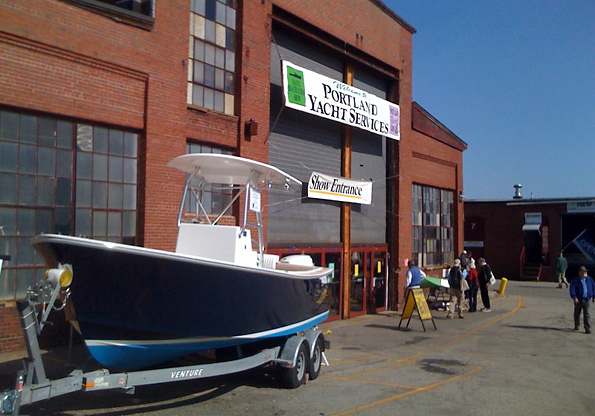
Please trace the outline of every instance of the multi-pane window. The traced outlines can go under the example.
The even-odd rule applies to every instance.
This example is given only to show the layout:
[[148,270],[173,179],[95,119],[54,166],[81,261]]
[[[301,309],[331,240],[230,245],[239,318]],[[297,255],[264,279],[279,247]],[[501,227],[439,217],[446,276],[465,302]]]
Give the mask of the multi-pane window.
[[188,103],[228,114],[234,114],[235,64],[236,42],[236,0],[191,0],[189,57],[188,80]]
[[454,246],[453,213],[454,206],[453,191],[444,190],[432,187],[414,184],[412,190],[412,257],[420,265],[425,266],[447,264],[451,264],[454,259]]
[[422,255],[424,251],[423,246],[423,202],[422,187],[418,185],[413,185],[412,192],[412,260],[415,260],[418,265],[422,265]]
[[441,199],[440,226],[440,235],[442,258],[441,264],[453,264],[455,255],[454,238],[454,194],[452,191],[440,190]]
[[[233,189],[228,185],[218,184],[208,184],[202,189],[203,195],[202,200],[204,209],[206,210],[207,214],[213,214],[217,215],[221,213],[224,208],[228,205],[232,198],[232,193]],[[232,155],[230,151],[195,143],[188,142],[186,146],[186,153],[208,153],[225,154]],[[196,213],[197,211],[196,197],[193,195],[186,200],[186,212]],[[231,215],[231,208],[224,214]]]
[[89,9],[96,12],[100,12],[113,15],[117,14],[121,16],[125,14],[132,16],[150,18],[154,18],[155,0],[62,0]]
[[44,274],[43,258],[36,253],[31,245],[31,238],[40,233],[58,233],[68,235],[87,236],[116,242],[135,243],[136,227],[137,157],[137,134],[55,118],[8,111],[0,111],[0,254],[11,255],[10,261],[4,263],[0,281],[0,299],[12,299],[22,297],[28,287]]
[[134,243],[136,228],[137,135],[130,132],[78,123],[76,135],[77,148],[76,175],[75,234],[104,240],[129,243]]

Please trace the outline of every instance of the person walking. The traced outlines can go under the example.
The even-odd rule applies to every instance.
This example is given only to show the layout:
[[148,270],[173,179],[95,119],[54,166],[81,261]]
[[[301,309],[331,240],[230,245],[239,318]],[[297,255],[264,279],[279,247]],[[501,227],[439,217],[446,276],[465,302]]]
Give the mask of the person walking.
[[583,314],[583,320],[585,333],[590,334],[591,332],[589,306],[589,300],[595,301],[595,283],[591,277],[588,274],[586,267],[582,266],[579,269],[579,276],[571,280],[570,285],[570,295],[574,303],[574,330],[579,330],[581,311]]
[[461,282],[463,278],[461,270],[461,263],[459,259],[455,259],[454,266],[450,269],[448,277],[449,287],[449,307],[448,311],[447,318],[452,319],[454,315],[455,310],[455,306],[458,307],[458,314],[459,318],[463,319],[464,318],[463,314],[462,303],[463,294],[461,288]]
[[478,261],[479,268],[478,271],[478,276],[479,288],[481,296],[482,302],[484,306],[481,310],[483,312],[491,312],[489,294],[488,289],[490,284],[490,280],[492,273],[491,269],[484,258],[480,258]]
[[407,289],[414,288],[419,288],[421,284],[421,280],[426,276],[424,272],[417,267],[414,260],[409,260],[407,264],[409,269],[407,273],[406,287]]
[[565,276],[565,273],[567,269],[568,265],[567,259],[565,258],[564,257],[562,251],[556,261],[556,268],[558,276],[558,284],[557,288],[562,288],[562,286],[563,282],[566,286],[567,289],[569,286],[569,284]]
[[476,312],[477,308],[477,296],[479,288],[478,276],[478,272],[474,263],[469,264],[469,272],[467,280],[469,287],[468,293],[469,305],[469,312]]

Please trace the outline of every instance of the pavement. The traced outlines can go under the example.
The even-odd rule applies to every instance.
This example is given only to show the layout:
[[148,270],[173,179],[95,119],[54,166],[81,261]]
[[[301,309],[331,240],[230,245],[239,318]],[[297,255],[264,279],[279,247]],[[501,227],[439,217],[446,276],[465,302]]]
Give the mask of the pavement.
[[[566,414],[595,415],[595,391],[593,384],[595,369],[595,335],[573,330],[572,303],[567,289],[557,289],[555,283],[509,281],[503,297],[491,291],[492,313],[466,313],[464,319],[446,319],[446,311],[432,311],[437,330],[425,320],[425,332],[415,313],[408,328],[397,329],[400,319],[399,313],[389,312],[322,324],[321,329],[330,332],[331,349],[325,351],[330,366],[323,367],[319,378],[293,390],[280,388],[274,374],[263,370],[221,377],[137,388],[133,396],[111,391],[76,393],[23,407],[20,413],[26,415],[313,415],[538,415],[542,416]],[[15,373],[25,352],[0,354],[0,390],[13,388]],[[72,367],[67,365],[67,351],[63,348],[43,354],[51,377],[68,374]],[[70,361],[84,360],[86,351],[80,346],[75,348]],[[591,304],[593,318],[595,322],[595,305]]]

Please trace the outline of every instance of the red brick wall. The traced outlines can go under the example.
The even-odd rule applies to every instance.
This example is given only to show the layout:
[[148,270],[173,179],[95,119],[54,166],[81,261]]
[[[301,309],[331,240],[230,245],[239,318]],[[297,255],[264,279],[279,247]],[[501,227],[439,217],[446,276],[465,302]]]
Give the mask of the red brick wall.
[[22,334],[17,310],[14,302],[7,302],[3,304],[0,302],[0,353],[20,350],[25,348],[24,340]]
[[408,71],[404,76],[410,79],[411,75],[409,71],[411,62],[411,33],[369,0],[332,1],[302,0],[273,0],[274,4],[354,46],[396,68]]
[[[455,221],[455,256],[463,250],[463,203],[459,202],[458,194],[463,190],[463,177],[462,152],[416,131],[411,131],[401,137],[400,148],[401,156],[399,184],[399,219],[400,225],[399,240],[400,266],[405,259],[411,257],[412,249],[411,200],[412,185],[416,183],[450,190],[454,191]],[[440,276],[440,269],[425,271],[430,275]],[[408,268],[401,266],[400,274],[405,275]],[[400,291],[401,301],[404,293]]]
[[[508,201],[470,201],[465,204],[465,217],[479,217],[484,219],[484,243],[483,254],[497,278],[504,277],[515,280],[520,278],[520,256],[525,243],[525,237],[522,228],[525,223],[525,213],[534,212],[542,213],[543,225],[549,226],[549,258],[542,270],[541,281],[557,281],[556,268],[556,259],[560,253],[562,238],[561,232],[562,228],[562,216],[567,214],[567,207],[565,203],[558,203],[530,204],[530,201],[524,200],[523,204],[515,205],[507,205]],[[477,260],[478,256],[474,256]]]
[[[268,160],[270,41],[273,4],[398,69],[402,140],[399,144],[399,205],[393,209],[399,218],[399,234],[393,237],[393,265],[400,264],[411,252],[410,200],[412,181],[453,189],[462,189],[462,155],[451,148],[412,130],[411,51],[412,34],[372,1],[362,0],[321,2],[316,0],[238,1],[238,40],[236,70],[236,117],[187,107],[187,88],[189,21],[189,0],[156,1],[155,24],[148,30],[131,26],[58,0],[22,0],[0,3],[0,104],[113,125],[144,132],[140,147],[139,216],[143,227],[138,230],[146,247],[172,250],[175,246],[177,210],[185,175],[167,167],[167,161],[185,152],[186,139],[190,139],[235,150],[239,155],[264,162]],[[13,308],[0,308],[0,338],[7,333],[3,328],[13,327]],[[258,121],[258,134],[249,138],[244,136],[244,123],[250,119]],[[401,289],[404,284],[404,273],[392,275]]]

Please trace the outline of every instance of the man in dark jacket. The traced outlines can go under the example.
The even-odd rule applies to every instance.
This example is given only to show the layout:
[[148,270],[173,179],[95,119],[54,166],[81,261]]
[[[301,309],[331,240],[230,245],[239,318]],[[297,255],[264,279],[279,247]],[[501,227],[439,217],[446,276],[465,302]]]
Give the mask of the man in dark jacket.
[[464,318],[462,306],[462,302],[463,294],[461,288],[461,282],[463,278],[461,270],[461,263],[459,259],[455,259],[454,266],[450,269],[448,277],[449,287],[450,285],[449,292],[450,297],[449,300],[449,306],[448,311],[447,318],[452,319],[457,306],[458,310],[459,318],[463,319]]
[[595,301],[595,284],[592,278],[587,275],[588,271],[583,265],[579,269],[579,276],[573,279],[570,283],[570,295],[574,303],[574,330],[578,330],[580,325],[580,315],[582,311],[583,313],[584,329],[587,334],[591,333],[589,306],[589,300]]
[[480,258],[478,261],[478,275],[479,287],[481,295],[482,302],[484,306],[481,310],[483,312],[491,312],[489,294],[488,289],[490,284],[490,280],[492,273],[491,269],[484,258]]

